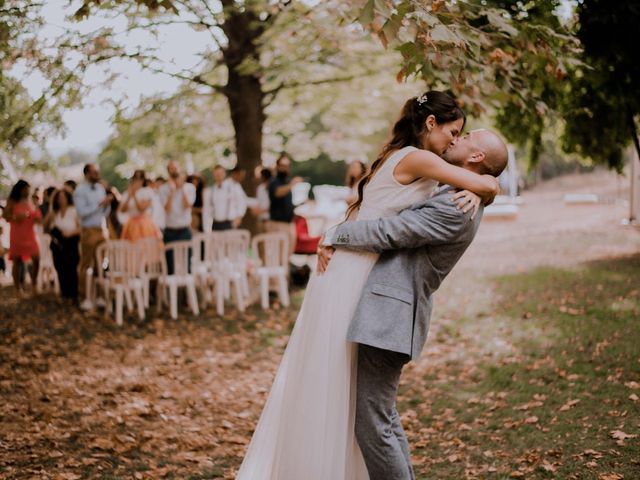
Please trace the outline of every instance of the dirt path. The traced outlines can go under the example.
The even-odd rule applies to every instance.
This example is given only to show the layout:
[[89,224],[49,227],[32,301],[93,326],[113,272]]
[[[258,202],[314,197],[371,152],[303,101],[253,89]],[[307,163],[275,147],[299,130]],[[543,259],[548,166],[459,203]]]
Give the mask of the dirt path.
[[[183,316],[176,322],[162,316],[140,324],[131,319],[119,330],[101,316],[84,316],[57,303],[53,297],[42,297],[32,302],[15,302],[8,289],[0,289],[0,395],[0,478],[232,478],[259,414],[295,316],[295,309],[271,311],[267,316],[255,310],[241,318],[232,313],[219,320],[211,310],[199,318]],[[589,176],[559,179],[523,196],[525,202],[516,221],[485,220],[477,239],[438,294],[436,314],[426,352],[404,375],[403,384],[428,390],[440,387],[447,377],[438,382],[439,366],[453,362],[471,366],[477,355],[512,354],[512,333],[507,329],[487,340],[479,333],[494,300],[491,278],[498,274],[526,271],[540,265],[572,266],[587,260],[640,251],[640,230],[619,225],[628,210],[622,200],[625,193],[615,176],[603,172]],[[587,191],[600,194],[606,201],[598,205],[565,206],[561,200],[565,191]],[[460,317],[478,318],[473,329],[457,325]],[[293,300],[299,303],[303,292],[297,292]]]

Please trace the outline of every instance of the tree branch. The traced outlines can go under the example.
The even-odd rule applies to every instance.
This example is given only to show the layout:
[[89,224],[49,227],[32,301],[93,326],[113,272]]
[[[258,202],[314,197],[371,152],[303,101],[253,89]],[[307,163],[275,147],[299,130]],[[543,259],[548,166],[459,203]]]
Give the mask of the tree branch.
[[195,83],[199,85],[205,86],[210,88],[219,93],[225,94],[225,86],[211,83],[205,80],[200,74],[193,76],[186,75],[176,72],[170,72],[157,68],[149,66],[143,66],[143,68],[153,72],[169,76],[175,78]]
[[323,79],[296,82],[284,83],[274,88],[263,92],[267,95],[274,95],[285,89],[295,88],[305,86],[309,86],[345,82],[350,81],[358,78],[362,78],[374,75],[380,73],[379,71],[367,71],[364,72],[342,77],[335,77]]
[[[206,0],[204,3],[207,9],[216,23],[210,24],[212,26],[208,30],[212,39],[219,49],[219,50],[223,51],[224,49],[218,38],[215,35],[213,28],[217,28],[224,34],[224,30],[217,19],[215,14],[206,3]],[[177,0],[180,5],[181,5],[190,12],[197,18],[202,18],[199,12],[191,5],[187,2],[182,0]]]

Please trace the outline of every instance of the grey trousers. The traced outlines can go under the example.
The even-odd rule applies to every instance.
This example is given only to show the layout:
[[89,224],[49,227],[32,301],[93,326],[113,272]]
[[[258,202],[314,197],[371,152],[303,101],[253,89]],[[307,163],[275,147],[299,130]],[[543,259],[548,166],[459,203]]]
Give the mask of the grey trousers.
[[402,368],[411,359],[408,355],[358,344],[357,399],[355,427],[356,437],[365,460],[370,480],[415,480],[411,462],[408,443],[396,407],[397,392]]

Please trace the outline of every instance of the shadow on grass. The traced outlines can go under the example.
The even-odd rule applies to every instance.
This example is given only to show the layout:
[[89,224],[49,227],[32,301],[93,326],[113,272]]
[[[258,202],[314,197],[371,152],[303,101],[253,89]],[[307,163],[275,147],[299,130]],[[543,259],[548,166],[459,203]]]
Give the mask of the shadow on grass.
[[437,375],[451,375],[445,386],[428,387],[434,376],[427,377],[428,397],[409,384],[403,393],[402,409],[412,409],[417,415],[406,419],[415,449],[417,478],[458,478],[597,479],[615,480],[640,478],[639,444],[640,428],[640,285],[640,254],[628,257],[592,262],[573,270],[543,268],[527,273],[496,278],[496,286],[500,299],[488,322],[483,322],[483,337],[505,335],[504,324],[508,325],[507,336],[513,348],[509,354],[488,360],[480,353],[471,375],[464,375],[461,365],[444,366],[449,370]]

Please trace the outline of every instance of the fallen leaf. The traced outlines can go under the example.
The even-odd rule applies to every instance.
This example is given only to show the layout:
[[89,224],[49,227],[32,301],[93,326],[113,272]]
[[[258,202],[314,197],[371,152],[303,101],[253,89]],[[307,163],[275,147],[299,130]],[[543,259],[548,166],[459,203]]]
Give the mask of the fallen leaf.
[[580,402],[579,398],[574,400],[570,400],[561,407],[560,407],[559,411],[567,411]]
[[541,466],[542,469],[548,472],[552,472],[552,473],[557,471],[557,467],[545,460],[544,460]]
[[620,430],[615,430],[610,432],[611,437],[617,440],[617,444],[621,446],[624,445],[625,440],[629,439],[633,439],[637,437],[637,435],[632,434],[628,434]]

